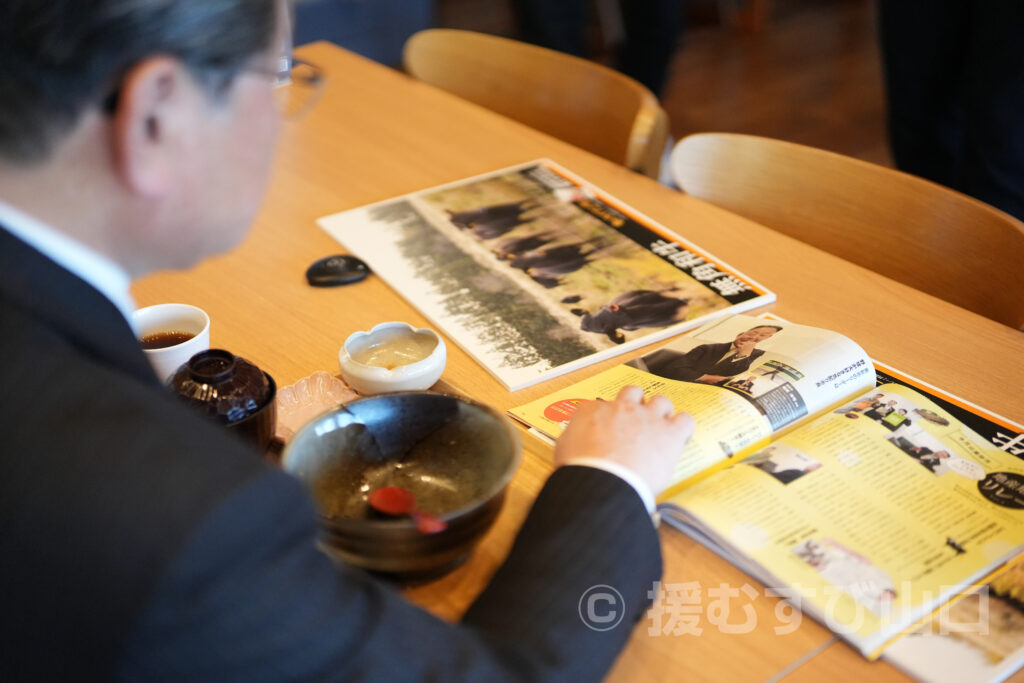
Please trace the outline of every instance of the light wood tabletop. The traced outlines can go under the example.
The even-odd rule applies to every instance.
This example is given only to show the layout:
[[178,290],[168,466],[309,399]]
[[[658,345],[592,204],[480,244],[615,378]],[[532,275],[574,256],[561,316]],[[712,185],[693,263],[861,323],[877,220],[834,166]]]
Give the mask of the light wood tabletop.
[[[211,345],[231,350],[265,368],[282,387],[320,369],[338,374],[337,350],[347,335],[388,319],[426,325],[427,321],[376,276],[343,288],[312,288],[305,283],[304,270],[317,258],[345,251],[314,224],[317,217],[542,157],[553,159],[773,290],[779,298],[768,310],[790,321],[837,330],[857,341],[875,358],[1019,422],[1024,422],[1024,334],[900,284],[664,186],[638,174],[331,45],[319,42],[298,52],[323,68],[329,81],[322,99],[303,120],[285,124],[267,197],[250,236],[238,250],[183,273],[158,273],[136,283],[133,291],[139,306],[175,300],[200,306],[211,315]],[[808,617],[792,628],[788,607],[739,570],[684,535],[662,525],[666,584],[696,582],[703,588],[750,585],[759,595],[734,599],[729,622],[744,623],[743,603],[753,606],[756,629],[736,635],[703,619],[701,635],[650,635],[656,619],[642,620],[609,680],[815,680],[824,676],[834,680],[901,680],[906,677],[884,662],[869,663]],[[405,590],[409,599],[445,619],[457,620],[506,555],[515,533],[551,469],[551,448],[524,433],[525,455],[498,520],[465,565],[437,581]],[[442,380],[449,387],[504,411],[635,356],[637,351],[514,393],[507,391],[457,346],[449,343],[449,363]]]

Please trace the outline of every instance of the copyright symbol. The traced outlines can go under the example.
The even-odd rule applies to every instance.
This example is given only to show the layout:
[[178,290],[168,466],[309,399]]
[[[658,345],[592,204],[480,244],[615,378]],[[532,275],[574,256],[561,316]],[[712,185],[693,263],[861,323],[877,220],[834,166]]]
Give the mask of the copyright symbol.
[[578,606],[578,612],[583,623],[592,630],[600,632],[613,629],[622,621],[625,611],[625,604],[621,593],[609,585],[601,584],[588,588],[581,596]]

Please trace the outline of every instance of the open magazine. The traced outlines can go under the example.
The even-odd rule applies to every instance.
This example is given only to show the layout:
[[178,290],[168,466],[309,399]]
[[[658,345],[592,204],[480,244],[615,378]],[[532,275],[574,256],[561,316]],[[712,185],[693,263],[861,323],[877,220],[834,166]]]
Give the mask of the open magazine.
[[550,161],[539,160],[321,218],[318,223],[331,236],[367,262],[373,270],[509,389],[515,390],[700,325],[723,314],[746,311],[774,301],[774,294],[677,235]]
[[737,315],[718,320],[651,353],[508,412],[546,437],[556,438],[581,401],[613,398],[622,386],[633,384],[666,396],[693,415],[697,430],[679,459],[674,483],[660,498],[662,519],[701,541],[829,627],[868,657],[874,659],[889,642],[1016,556],[1024,543],[1024,462],[1019,458],[1023,428],[886,367],[880,373],[859,345],[837,333],[775,320]]

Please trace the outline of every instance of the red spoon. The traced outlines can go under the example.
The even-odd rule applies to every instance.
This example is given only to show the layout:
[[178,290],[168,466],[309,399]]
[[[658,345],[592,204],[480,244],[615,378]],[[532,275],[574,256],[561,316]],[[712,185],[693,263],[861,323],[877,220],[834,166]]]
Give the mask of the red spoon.
[[419,532],[425,534],[433,534],[444,530],[447,526],[446,522],[428,513],[415,509],[415,495],[410,491],[400,487],[382,487],[370,492],[368,499],[369,505],[376,511],[389,516],[411,516]]

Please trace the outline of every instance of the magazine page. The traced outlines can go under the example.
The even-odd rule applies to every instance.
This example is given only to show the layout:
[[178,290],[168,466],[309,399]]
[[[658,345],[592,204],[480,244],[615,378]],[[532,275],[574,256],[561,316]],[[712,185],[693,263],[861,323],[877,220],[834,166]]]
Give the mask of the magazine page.
[[[910,375],[894,367],[876,360],[873,364],[875,369],[876,384],[898,384],[916,390],[947,411],[960,422],[1000,449],[1018,457],[1024,459],[1024,426],[1014,422],[986,408],[979,406],[951,393]],[[757,318],[779,322],[786,320],[768,312],[760,314]]]
[[[907,374],[889,365],[875,361],[876,381],[878,386],[885,384],[898,384],[917,391],[948,412],[957,420],[997,448],[1024,461],[1024,426],[1014,422],[1002,416]],[[725,557],[729,561],[739,564],[744,558],[733,554],[716,539],[697,528],[697,522],[682,509],[669,505],[663,507],[663,519]],[[923,408],[914,408],[914,416],[924,419],[935,418],[935,414]],[[758,319],[783,320],[775,316],[762,315]],[[1024,602],[1024,592],[1020,597]],[[1024,573],[1024,564],[1020,570]]]
[[330,235],[369,264],[375,272],[509,389],[515,390],[700,325],[725,313],[745,311],[774,301],[774,294],[682,238],[550,161],[540,160],[325,217],[317,222]]
[[697,430],[680,457],[673,481],[684,486],[693,477],[764,442],[773,433],[874,384],[874,370],[865,352],[848,338],[826,330],[736,314],[714,321],[658,350],[525,405],[509,410],[509,414],[552,438],[558,437],[577,406],[585,400],[611,400],[624,385],[635,384],[652,394],[661,393],[694,417]]
[[925,683],[959,683],[963,681],[998,683],[1018,669],[1024,661],[1024,560],[1018,558],[1009,569],[960,600],[943,606],[927,624],[897,641],[884,652],[884,659]]
[[746,556],[745,565],[754,564],[803,609],[872,658],[891,639],[1019,552],[1024,539],[1024,462],[962,424],[950,412],[918,392],[900,384],[883,384],[829,411],[671,498],[668,504],[680,508],[730,554]]
[[[1024,461],[1024,427],[992,411],[976,405],[905,373],[894,367],[875,361],[877,384],[899,384],[913,389],[923,394],[977,434],[996,447]],[[921,418],[927,419],[927,414],[920,414]]]

